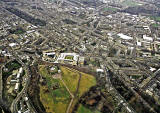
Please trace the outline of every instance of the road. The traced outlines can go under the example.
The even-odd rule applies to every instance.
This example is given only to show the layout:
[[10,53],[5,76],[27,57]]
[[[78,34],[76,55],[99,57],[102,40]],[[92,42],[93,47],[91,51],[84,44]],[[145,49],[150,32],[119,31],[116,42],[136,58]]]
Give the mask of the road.
[[159,79],[160,75],[160,69],[158,69],[154,74],[154,75],[150,80],[143,88],[145,90],[146,90],[150,87],[156,82],[154,81],[158,81],[156,80],[160,81]]
[[[24,97],[24,94],[25,96],[30,83],[31,76],[28,66],[26,65],[20,60],[22,58],[19,58],[17,53],[15,52],[13,53],[12,53],[14,57],[15,59],[16,57],[16,59],[22,66],[26,72],[27,77],[26,80],[25,84],[23,88],[19,94],[17,95],[16,99],[12,102],[11,107],[11,112],[13,113],[17,113],[18,109],[17,111],[17,104],[22,97]],[[32,105],[32,109],[33,113],[36,113],[36,111]]]
[[[103,69],[105,73],[106,79],[106,84],[107,82],[109,87],[108,88],[109,90],[112,89],[112,92],[113,90],[116,95],[116,97],[119,102],[120,105],[121,103],[125,108],[127,107],[132,111],[129,113],[136,113],[134,110],[128,103],[124,98],[125,97],[122,97],[114,87],[113,87],[111,82],[110,79],[109,75],[107,71],[109,69],[105,68],[107,67],[106,65],[104,69],[103,67]],[[123,100],[123,104],[122,104],[122,100]]]
[[10,111],[8,111],[9,107],[8,103],[3,99],[3,84],[2,71],[5,65],[10,62],[14,60],[15,59],[10,58],[12,59],[8,60],[5,64],[2,65],[4,66],[1,66],[0,73],[0,104],[3,109],[8,112]]

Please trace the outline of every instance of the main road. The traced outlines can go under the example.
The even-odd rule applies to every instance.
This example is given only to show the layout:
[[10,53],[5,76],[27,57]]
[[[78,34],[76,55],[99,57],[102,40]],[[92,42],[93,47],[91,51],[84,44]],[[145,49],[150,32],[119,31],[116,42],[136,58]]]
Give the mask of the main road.
[[[23,88],[19,94],[17,95],[16,99],[12,102],[11,107],[11,112],[13,113],[17,113],[18,112],[17,107],[17,105],[21,98],[25,96],[26,94],[27,96],[27,90],[29,86],[30,82],[31,76],[28,66],[25,64],[20,60],[21,58],[20,59],[18,55],[15,51],[15,53],[13,53],[14,58],[16,58],[16,59],[22,66],[26,72],[27,77],[25,83],[24,87]],[[35,113],[36,113],[36,111],[32,105],[33,110],[32,108],[32,111]]]

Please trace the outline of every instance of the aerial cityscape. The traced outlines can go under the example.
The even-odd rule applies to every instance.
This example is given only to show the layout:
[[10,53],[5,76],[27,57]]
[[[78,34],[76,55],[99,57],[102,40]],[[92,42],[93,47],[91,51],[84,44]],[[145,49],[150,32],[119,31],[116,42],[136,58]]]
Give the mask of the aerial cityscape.
[[0,113],[160,113],[160,0],[0,0]]

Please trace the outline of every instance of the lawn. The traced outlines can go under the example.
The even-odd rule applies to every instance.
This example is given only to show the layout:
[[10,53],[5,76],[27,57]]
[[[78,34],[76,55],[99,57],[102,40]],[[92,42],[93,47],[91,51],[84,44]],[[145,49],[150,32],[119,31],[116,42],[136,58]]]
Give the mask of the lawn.
[[96,85],[96,80],[94,76],[80,72],[74,69],[69,68],[62,66],[61,65],[62,77],[62,78],[69,89],[72,93],[73,94],[75,94],[76,91],[78,86],[78,83],[80,75],[81,73],[81,79],[77,95],[77,98],[76,95],[72,104],[72,106],[70,110],[71,111],[72,111],[79,98],[86,92],[90,89],[89,88],[95,85]]
[[76,113],[94,113],[92,111],[82,105],[80,105],[78,109],[78,112]]
[[96,85],[96,78],[94,76],[84,73],[80,72],[76,70],[61,66],[62,74],[62,78],[67,86],[70,90],[72,93],[76,93],[75,92],[77,88],[78,83],[80,75],[78,74],[81,74],[81,79],[79,88],[78,93],[79,97],[83,95],[83,94],[89,90],[90,87],[91,89],[91,87]]
[[113,11],[114,12],[118,10],[115,8],[110,7],[106,7],[102,9],[104,10],[102,11]]
[[78,109],[77,113],[101,113],[98,111],[92,111],[89,109],[82,105],[80,105]]
[[71,60],[73,60],[74,56],[68,55],[64,58],[66,59]]
[[[40,85],[40,99],[45,108],[47,113],[65,113],[67,109],[68,105],[70,101],[70,96],[68,92],[60,79],[53,79],[51,75],[49,75],[46,68],[44,67],[46,66],[40,66],[39,69],[41,75],[46,78],[47,84],[48,85],[43,85],[45,86]],[[56,88],[53,88],[55,85],[59,87]]]
[[78,96],[80,97],[91,88],[91,87],[96,85],[96,78],[94,76],[87,74],[81,72],[81,79],[78,93],[80,94]]
[[137,5],[141,4],[133,0],[124,0],[122,3],[122,5],[127,6],[134,7],[135,6],[139,6]]
[[[96,81],[95,77],[91,76],[93,75],[86,74],[81,72],[81,79],[78,91],[77,96],[74,100],[72,107],[72,110],[74,106],[78,100],[85,92],[89,91],[89,90],[91,87],[96,85]],[[80,110],[82,112],[77,112],[80,113],[89,113],[91,112],[83,111],[83,109],[82,107],[82,111]],[[96,113],[100,113],[98,112],[93,112]],[[92,111],[91,113],[93,113]]]
[[75,71],[66,67],[61,66],[62,76],[62,78],[67,86],[73,95],[75,92],[76,92],[78,84],[79,79],[80,75],[79,77],[79,72],[77,71]]
[[[47,112],[56,113],[65,113],[71,98],[70,97],[69,93],[66,89],[61,79],[53,79],[52,76],[51,74],[50,76],[45,66],[39,66],[39,70],[41,75],[46,78],[47,84],[48,85],[42,86],[41,84],[40,89],[40,99],[45,108]],[[62,66],[60,67],[62,74],[62,78],[64,82],[73,95],[75,94],[78,86],[78,82],[81,74],[81,79],[77,95],[77,98],[75,95],[74,101],[70,110],[71,112],[74,107],[74,106],[80,97],[91,88],[91,87],[96,85],[96,80],[94,76],[80,72],[74,69],[69,68]],[[52,87],[56,85],[59,88],[54,88]],[[87,113],[89,112],[85,112],[83,113]]]
[[151,24],[151,26],[155,28],[159,27],[159,24],[154,23],[156,24]]
[[[150,16],[151,19],[156,21],[159,22],[160,22],[160,16]],[[156,25],[156,24],[155,23],[155,25]]]

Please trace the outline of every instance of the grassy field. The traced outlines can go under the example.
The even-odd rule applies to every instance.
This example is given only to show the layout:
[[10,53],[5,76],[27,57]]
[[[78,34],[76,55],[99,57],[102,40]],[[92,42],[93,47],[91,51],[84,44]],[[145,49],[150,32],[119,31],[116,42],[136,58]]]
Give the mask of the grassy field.
[[157,24],[152,24],[151,26],[156,28],[160,26]]
[[95,85],[96,85],[96,81],[95,77],[94,77],[91,75],[80,72],[76,70],[61,66],[62,76],[62,78],[67,86],[73,95],[74,94],[75,94],[76,91],[78,86],[78,83],[80,75],[81,73],[81,78],[79,87],[78,91],[76,95],[78,96],[76,97],[75,97],[70,110],[71,112],[72,110],[73,109],[75,104],[76,104],[78,100],[83,94],[89,90],[89,88]]
[[133,0],[124,0],[122,3],[122,5],[126,6],[135,7],[133,6],[138,6],[140,4]]
[[150,16],[151,19],[156,21],[159,22],[160,22],[160,16]]
[[113,11],[113,12],[118,10],[115,8],[110,7],[106,7],[101,10],[106,11]]
[[64,58],[66,59],[71,60],[73,60],[74,56],[68,55]]
[[78,112],[76,113],[94,113],[92,111],[82,105],[80,105],[78,109]]
[[61,67],[62,74],[62,78],[67,86],[71,92],[72,93],[74,94],[76,92],[78,84],[79,78],[80,77],[78,72],[74,72],[74,71],[70,69],[65,67]]
[[[62,81],[63,80],[66,85],[70,91],[73,95],[75,94],[77,90],[78,84],[80,77],[80,73],[81,75],[81,79],[78,91],[75,97],[71,108],[70,111],[72,111],[72,110],[80,97],[86,92],[91,88],[89,87],[95,86],[96,84],[96,80],[94,76],[80,72],[76,70],[62,66],[60,68],[62,72],[62,79],[54,79],[48,72],[45,66],[39,66],[39,71],[42,77],[43,76],[45,78],[47,85],[40,85],[40,99],[45,108],[47,112],[47,113],[51,112],[52,113],[65,113],[69,103],[71,99],[69,92],[66,89]],[[55,88],[54,86],[58,86],[58,89],[57,87]],[[89,112],[85,112],[83,113],[87,113]]]
[[68,87],[72,93],[76,93],[75,92],[77,88],[78,82],[80,75],[78,74],[81,74],[81,77],[79,89],[78,91],[79,97],[83,95],[81,94],[83,94],[89,90],[89,88],[96,85],[96,80],[94,76],[84,73],[77,71],[73,69],[70,69],[66,67],[61,66],[63,67],[61,67],[62,73],[62,79],[63,79],[65,83]]
[[88,74],[82,73],[80,74],[82,75],[81,78],[78,94],[80,94],[78,96],[80,97],[86,92],[90,89],[88,88],[92,88],[91,87],[96,85],[96,78],[95,77]]
[[91,110],[87,108],[82,105],[80,105],[78,109],[77,113],[101,113],[98,111],[91,111]]
[[[65,113],[67,108],[70,101],[70,96],[68,92],[64,86],[61,80],[59,79],[53,79],[51,75],[49,75],[45,67],[44,66],[40,66],[40,74],[44,77],[46,78],[47,83],[48,84],[44,86],[40,85],[40,99],[45,108],[47,112],[48,113]],[[59,87],[55,89],[53,89],[53,86],[56,84]]]

